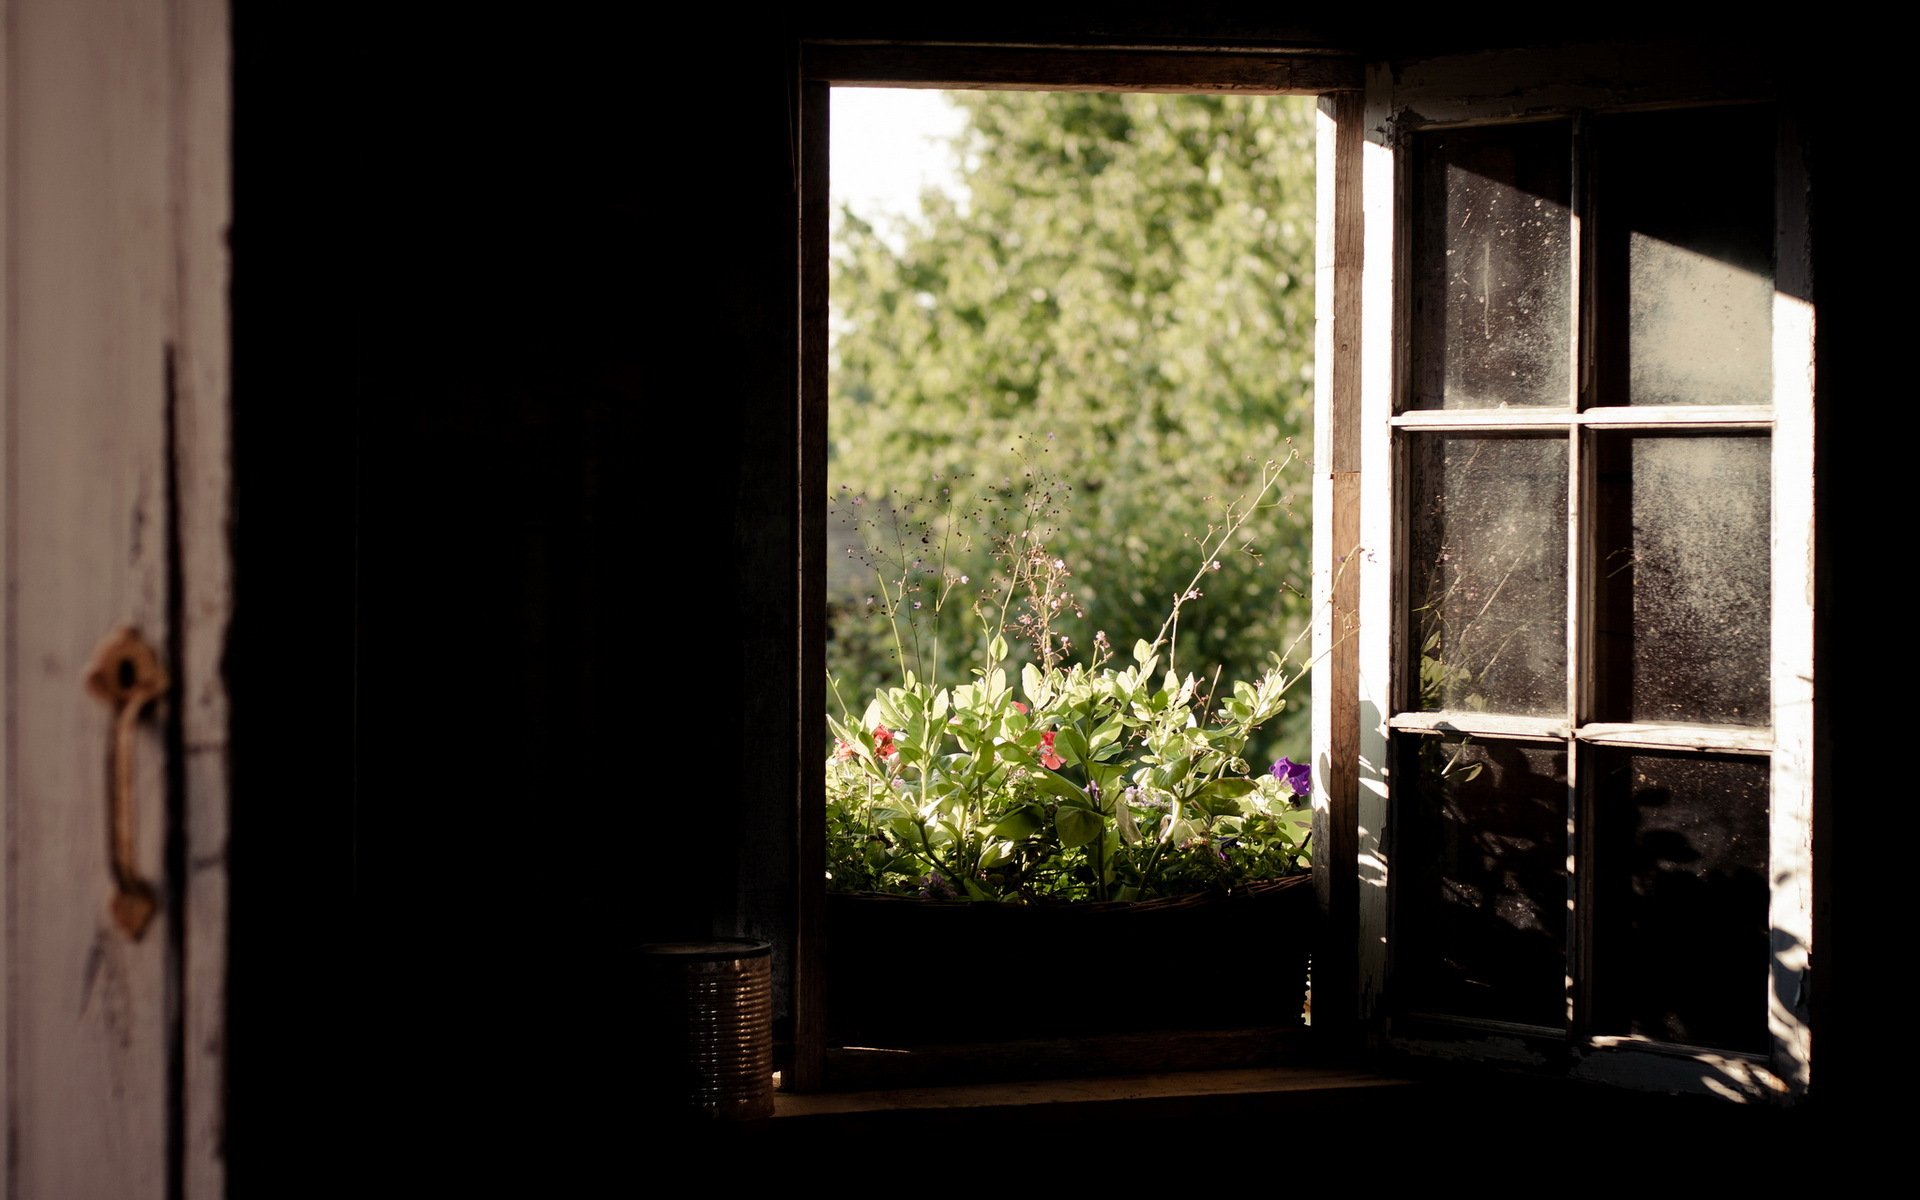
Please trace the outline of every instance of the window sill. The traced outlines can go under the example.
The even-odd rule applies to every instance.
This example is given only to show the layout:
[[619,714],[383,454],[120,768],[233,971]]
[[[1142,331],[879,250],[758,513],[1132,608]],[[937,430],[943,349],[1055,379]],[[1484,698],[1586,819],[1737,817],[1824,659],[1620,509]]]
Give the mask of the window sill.
[[1366,1102],[1392,1091],[1413,1088],[1412,1080],[1345,1068],[1277,1066],[1237,1069],[1207,1070],[805,1094],[777,1093],[773,1122],[807,1125],[922,1118],[938,1120],[1073,1120],[1098,1114],[1147,1119],[1180,1114],[1275,1115],[1293,1111],[1325,1113],[1331,1105]]

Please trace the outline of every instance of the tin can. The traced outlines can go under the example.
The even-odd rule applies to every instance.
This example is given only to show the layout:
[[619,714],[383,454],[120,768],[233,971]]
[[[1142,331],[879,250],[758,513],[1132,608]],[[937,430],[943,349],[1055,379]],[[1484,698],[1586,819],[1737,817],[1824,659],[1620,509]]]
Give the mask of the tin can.
[[642,1078],[646,1107],[655,1113],[704,1120],[748,1120],[769,1117],[773,1111],[771,944],[762,940],[723,938],[703,941],[650,943],[642,946],[643,1029]]

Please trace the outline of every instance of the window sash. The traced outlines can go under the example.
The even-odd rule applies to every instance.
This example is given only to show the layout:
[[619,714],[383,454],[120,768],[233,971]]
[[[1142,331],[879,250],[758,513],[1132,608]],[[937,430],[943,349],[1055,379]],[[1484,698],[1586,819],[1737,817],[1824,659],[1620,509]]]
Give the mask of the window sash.
[[[1772,403],[1764,406],[1580,407],[1577,394],[1562,409],[1410,410],[1405,405],[1410,363],[1410,135],[1418,121],[1474,123],[1543,115],[1557,106],[1532,102],[1562,86],[1543,78],[1495,97],[1435,106],[1405,74],[1370,71],[1362,122],[1369,135],[1358,156],[1366,268],[1361,281],[1360,474],[1368,483],[1359,489],[1361,559],[1360,640],[1354,677],[1361,719],[1357,814],[1359,1007],[1362,1018],[1398,1038],[1439,1024],[1465,1030],[1475,1023],[1392,1010],[1389,905],[1393,737],[1455,731],[1482,737],[1566,742],[1570,793],[1582,794],[1578,764],[1588,748],[1613,747],[1767,755],[1770,763],[1769,841],[1771,954],[1767,1017],[1773,1046],[1766,1056],[1657,1044],[1648,1038],[1578,1034],[1585,1074],[1672,1079],[1671,1062],[1732,1064],[1722,1075],[1754,1094],[1799,1094],[1809,1082],[1812,1058],[1802,989],[1811,938],[1812,694],[1812,494],[1813,332],[1803,159],[1793,113],[1781,109],[1775,168],[1775,284],[1772,337]],[[1771,727],[1760,729],[1665,723],[1585,722],[1470,712],[1419,712],[1396,705],[1408,656],[1406,528],[1399,511],[1408,481],[1402,440],[1416,431],[1541,433],[1563,428],[1570,441],[1569,548],[1581,548],[1585,429],[1767,431],[1771,436]],[[1580,687],[1588,666],[1581,555],[1569,561],[1569,714],[1588,712]],[[1585,181],[1575,174],[1575,247],[1587,241]],[[1517,59],[1509,64],[1514,81],[1532,78],[1539,69]],[[1577,308],[1586,313],[1588,282],[1575,275]],[[1580,324],[1572,353],[1583,355],[1588,327]],[[1575,118],[1575,142],[1582,136],[1576,103],[1559,108]],[[1580,960],[1574,972],[1590,982],[1592,963]]]

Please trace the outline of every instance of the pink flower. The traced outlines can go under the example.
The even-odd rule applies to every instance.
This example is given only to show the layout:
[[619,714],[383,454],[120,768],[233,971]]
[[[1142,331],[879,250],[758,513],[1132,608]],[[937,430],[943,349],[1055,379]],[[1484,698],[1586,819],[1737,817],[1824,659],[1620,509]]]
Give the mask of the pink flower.
[[1055,731],[1048,730],[1042,734],[1042,744],[1040,760],[1043,766],[1051,770],[1056,770],[1064,765],[1064,760],[1055,751],[1054,745],[1056,736]]
[[840,760],[849,760],[857,757],[857,751],[851,743],[843,739],[837,739],[835,757]]
[[1012,707],[1018,712],[1023,715],[1027,714],[1030,710],[1026,704],[1016,700],[1012,702]]
[[873,731],[876,756],[883,759],[893,756],[897,753],[897,748],[894,742],[894,735],[885,725],[877,725]]

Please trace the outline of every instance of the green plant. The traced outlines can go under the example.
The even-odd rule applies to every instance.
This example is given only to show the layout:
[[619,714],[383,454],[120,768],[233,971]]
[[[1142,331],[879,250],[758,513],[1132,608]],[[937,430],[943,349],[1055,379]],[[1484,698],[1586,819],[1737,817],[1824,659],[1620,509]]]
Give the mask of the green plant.
[[[1038,483],[1025,492],[1012,527],[996,538],[998,566],[971,605],[980,630],[979,660],[967,682],[948,687],[911,669],[916,615],[949,605],[972,580],[944,568],[937,548],[950,539],[951,519],[917,526],[905,543],[926,546],[929,557],[902,562],[876,555],[877,603],[892,631],[902,679],[828,721],[836,743],[826,763],[828,870],[832,888],[1014,902],[1142,899],[1233,886],[1299,872],[1308,865],[1308,767],[1285,758],[1258,770],[1243,757],[1254,731],[1278,717],[1305,669],[1274,652],[1264,672],[1221,689],[1218,667],[1210,675],[1176,669],[1180,617],[1250,517],[1270,502],[1291,459],[1264,464],[1250,496],[1226,505],[1222,520],[1199,539],[1200,565],[1177,593],[1156,635],[1133,642],[1129,663],[1119,667],[1105,630],[1095,631],[1080,662],[1062,622],[1081,613],[1070,592],[1068,563],[1046,546],[1046,515],[1057,489]],[[1029,660],[1013,669],[1014,643],[1024,643]]]

